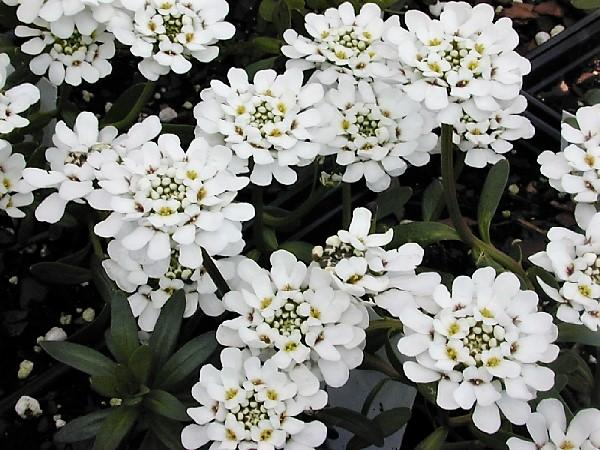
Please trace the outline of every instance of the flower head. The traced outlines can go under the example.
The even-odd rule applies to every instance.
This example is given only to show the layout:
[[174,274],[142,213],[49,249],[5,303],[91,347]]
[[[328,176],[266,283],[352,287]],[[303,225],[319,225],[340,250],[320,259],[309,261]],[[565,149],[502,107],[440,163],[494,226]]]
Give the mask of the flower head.
[[233,149],[237,157],[247,163],[250,159],[254,162],[250,180],[255,184],[265,186],[270,184],[273,177],[279,182],[286,185],[293,184],[297,178],[296,172],[289,166],[303,166],[311,163],[319,152],[321,147],[313,138],[315,127],[322,124],[321,116],[314,107],[323,98],[323,87],[319,84],[313,83],[304,85],[302,72],[293,68],[280,75],[272,70],[257,71],[252,84],[248,79],[247,73],[241,69],[231,69],[228,73],[229,86],[217,80],[212,81],[211,88],[203,91],[201,95],[202,101],[195,107],[194,112],[200,132],[221,137],[226,145]]
[[223,301],[226,309],[238,313],[239,317],[223,322],[217,332],[217,338],[222,345],[249,348],[263,359],[269,359],[280,368],[287,370],[297,365],[314,363],[314,370],[321,374],[327,384],[338,387],[347,381],[350,369],[358,366],[362,361],[362,350],[368,318],[366,308],[346,292],[336,289],[329,274],[317,266],[308,268],[287,251],[280,250],[271,254],[271,271],[262,269],[253,260],[245,259],[238,264],[238,273],[241,283],[238,287],[224,296]]
[[189,408],[187,412],[196,423],[185,427],[182,433],[182,442],[185,448],[195,449],[211,441],[221,448],[235,449],[258,448],[262,450],[283,449],[312,450],[322,444],[327,434],[326,427],[318,421],[305,422],[295,417],[306,410],[323,408],[327,400],[327,394],[319,388],[319,383],[306,367],[300,366],[284,373],[271,361],[261,362],[259,358],[251,356],[249,352],[227,347],[220,355],[222,367],[219,371],[212,364],[201,367],[199,382],[192,388],[192,396],[202,406]]
[[488,433],[494,433],[500,426],[499,408],[510,422],[521,425],[525,423],[530,413],[528,402],[536,397],[537,391],[548,391],[554,384],[554,371],[540,364],[552,362],[558,356],[558,347],[552,343],[559,333],[549,314],[538,311],[538,298],[536,292],[520,290],[520,281],[514,274],[507,272],[497,275],[492,267],[476,270],[472,277],[460,276],[454,280],[451,292],[443,284],[436,287],[432,302],[406,301],[397,314],[404,326],[405,336],[397,343],[400,352],[416,360],[404,362],[404,370],[408,378],[417,383],[437,382],[437,402],[443,409],[473,409],[473,421],[478,428]]
[[381,9],[375,3],[365,3],[357,15],[351,3],[345,2],[337,8],[329,8],[322,16],[311,12],[305,16],[305,26],[310,37],[302,36],[292,29],[287,29],[283,36],[287,44],[282,47],[283,54],[291,59],[288,63],[288,68],[317,69],[316,77],[325,84],[332,84],[340,74],[348,74],[357,79],[393,78],[395,82],[402,77],[393,46],[383,42],[382,37],[387,30],[399,24],[397,15],[383,22]]
[[32,188],[23,179],[23,171],[26,164],[24,156],[19,153],[12,153],[12,147],[9,142],[0,139],[0,210],[5,211],[10,217],[19,218],[25,217],[25,214],[18,208],[31,204],[33,200]]
[[420,111],[419,104],[410,99],[399,89],[380,81],[369,83],[360,80],[357,86],[351,77],[341,76],[337,85],[330,89],[319,109],[321,116],[329,118],[317,135],[321,141],[327,144],[320,152],[325,155],[335,154],[337,164],[344,168],[343,182],[353,183],[364,177],[369,189],[378,192],[388,188],[392,177],[402,175],[410,163],[419,167],[426,164],[437,142],[437,136],[432,132],[433,122],[427,111]]
[[25,127],[30,124],[29,120],[19,115],[28,109],[40,100],[40,93],[37,87],[29,83],[24,83],[5,89],[7,78],[12,69],[8,55],[4,53],[0,53],[0,135],[9,133],[15,129]]

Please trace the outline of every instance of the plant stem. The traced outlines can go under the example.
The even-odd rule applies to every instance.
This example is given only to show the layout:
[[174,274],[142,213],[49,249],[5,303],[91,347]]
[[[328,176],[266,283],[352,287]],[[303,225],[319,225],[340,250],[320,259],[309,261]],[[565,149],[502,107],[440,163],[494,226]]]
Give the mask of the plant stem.
[[352,215],[352,197],[351,184],[349,183],[342,182],[342,198],[343,206],[342,225],[342,229],[348,229],[351,221]]
[[230,287],[226,281],[211,257],[205,249],[202,246],[201,249],[203,260],[203,266],[206,271],[209,275],[217,287],[217,295],[221,300],[225,294],[230,291]]
[[324,188],[320,188],[312,191],[309,196],[299,207],[292,211],[284,217],[277,217],[265,212],[262,213],[262,220],[265,225],[275,228],[279,228],[296,222],[302,218],[314,208],[322,199],[328,190]]
[[448,212],[454,226],[462,241],[466,244],[473,248],[477,248],[484,253],[509,270],[521,277],[523,282],[528,289],[534,289],[525,272],[521,264],[508,255],[491,244],[486,243],[475,236],[463,218],[458,201],[456,189],[456,181],[454,171],[454,164],[453,160],[454,146],[452,141],[453,131],[452,125],[442,123],[441,144],[442,178],[442,183]]

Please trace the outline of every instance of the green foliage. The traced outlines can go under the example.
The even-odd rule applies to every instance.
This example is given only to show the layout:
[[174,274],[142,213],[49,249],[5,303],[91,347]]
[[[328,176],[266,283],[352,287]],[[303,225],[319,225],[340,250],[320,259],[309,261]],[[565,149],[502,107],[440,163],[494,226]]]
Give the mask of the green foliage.
[[559,333],[558,342],[567,342],[599,347],[600,347],[600,333],[591,330],[585,326],[565,323],[561,323],[559,326]]
[[571,4],[578,9],[589,10],[600,8],[600,1],[598,0],[571,0]]
[[449,430],[445,427],[438,427],[428,436],[415,447],[415,450],[438,450],[442,449],[447,437]]
[[360,413],[343,407],[329,407],[315,413],[315,418],[330,426],[336,426],[347,430],[353,433],[369,445],[375,445],[382,448],[384,442],[384,435],[382,430],[379,425],[372,420]]
[[490,169],[481,193],[478,210],[478,224],[481,237],[484,241],[489,243],[491,241],[490,234],[490,226],[499,204],[507,184],[510,167],[508,161],[504,159],[499,161]]
[[442,241],[458,241],[461,239],[453,228],[445,224],[437,222],[408,222],[393,227],[394,235],[392,242],[387,246],[390,248],[395,248],[405,243],[414,242],[424,246]]

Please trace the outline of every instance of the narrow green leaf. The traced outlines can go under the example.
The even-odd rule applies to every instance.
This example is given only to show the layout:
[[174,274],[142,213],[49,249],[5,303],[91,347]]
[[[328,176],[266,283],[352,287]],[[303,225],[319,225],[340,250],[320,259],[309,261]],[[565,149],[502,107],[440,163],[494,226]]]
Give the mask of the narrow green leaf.
[[94,438],[99,431],[104,421],[112,411],[109,407],[108,409],[99,410],[78,418],[71,420],[55,434],[54,439],[57,443],[71,443],[83,441]]
[[201,251],[203,260],[203,264],[204,268],[211,278],[217,288],[217,296],[221,299],[226,293],[230,291],[229,285],[219,270],[212,258],[205,249],[201,247]]
[[271,57],[259,60],[249,65],[245,68],[249,78],[252,79],[256,73],[261,70],[272,69],[278,57],[276,55]]
[[367,396],[361,408],[361,414],[367,416],[373,402],[379,393],[383,388],[387,382],[394,381],[389,378],[383,378],[373,387]]
[[119,396],[118,389],[118,383],[116,377],[113,375],[109,376],[92,376],[90,382],[92,389],[100,395],[108,398],[117,397]]
[[437,179],[435,179],[426,188],[423,195],[421,207],[423,221],[433,221],[438,220],[444,206],[443,189],[441,182]]
[[580,9],[589,10],[600,8],[600,1],[598,0],[571,0],[572,5],[576,8]]
[[301,11],[304,9],[305,5],[305,1],[303,0],[285,0],[287,3],[290,10],[294,10]]
[[128,362],[131,356],[140,345],[138,337],[138,328],[127,299],[124,293],[119,291],[114,293],[111,302],[111,327],[110,331],[115,352],[114,357],[120,362],[124,364]]
[[95,350],[79,344],[61,341],[48,341],[40,343],[41,347],[51,356],[55,359],[65,364],[92,376],[113,376],[117,365],[111,360],[99,352]]
[[399,358],[399,354],[397,350],[396,346],[391,339],[394,334],[394,330],[390,330],[387,334],[385,342],[385,349],[386,355],[390,363],[398,373],[400,378],[404,382],[410,383],[404,374],[403,365]]
[[506,187],[510,170],[510,166],[507,160],[503,159],[493,165],[489,172],[481,192],[478,210],[478,225],[481,237],[486,242],[490,243],[490,226]]
[[413,190],[409,187],[394,185],[385,191],[380,193],[375,201],[377,206],[376,221],[379,221],[393,214],[397,220],[401,220],[404,214],[404,207],[412,195]]
[[179,422],[165,418],[164,416],[150,415],[149,419],[153,432],[162,443],[170,450],[183,450],[183,447],[181,443],[181,432],[184,426]]
[[262,230],[262,239],[267,249],[271,252],[275,251],[279,246],[277,236],[275,230],[272,228],[264,226]]
[[583,325],[579,325],[564,323],[558,324],[559,331],[558,342],[568,342],[600,347],[600,333],[596,331],[593,331]]
[[190,420],[190,418],[186,412],[186,408],[174,395],[162,390],[151,390],[145,397],[143,403],[146,408],[154,413],[176,421],[185,422]]
[[312,253],[313,245],[307,242],[301,241],[289,241],[284,243],[279,246],[280,249],[284,249],[292,253],[301,261],[309,265],[312,261]]
[[160,369],[156,377],[155,386],[167,390],[171,390],[178,385],[196,371],[214,352],[218,346],[214,333],[210,332],[197,337],[191,340],[181,347]]
[[442,449],[447,437],[449,430],[445,427],[439,427],[430,434],[430,435],[418,444],[415,448],[415,450],[438,450]]
[[152,365],[152,352],[148,345],[141,345],[133,352],[128,362],[128,366],[136,380],[142,385],[146,385],[148,381]]
[[175,349],[180,330],[185,308],[185,294],[183,290],[177,290],[169,299],[163,307],[152,334],[149,340],[149,345],[153,355],[152,363],[153,371],[157,370],[162,367],[165,362]]
[[286,30],[291,27],[291,12],[289,7],[285,0],[278,0],[277,5],[273,11],[273,17],[272,15],[273,22],[277,31],[281,34]]
[[[411,412],[409,408],[401,407],[393,408],[382,412],[373,419],[373,422],[377,424],[383,432],[383,436],[387,437],[392,435],[406,424],[410,418]],[[355,435],[351,438],[346,447],[346,450],[360,450],[370,445],[370,443],[366,441],[361,437]]]
[[394,248],[409,242],[414,242],[424,246],[437,242],[450,240],[455,241],[461,240],[456,231],[451,227],[442,223],[436,222],[410,222],[402,224],[393,227],[394,234],[393,239],[387,247]]
[[369,445],[373,444],[379,447],[383,446],[384,442],[384,438],[382,430],[374,421],[355,411],[341,407],[329,407],[321,410],[315,413],[314,417],[327,425],[332,426],[340,427],[353,433],[366,441]]
[[30,269],[31,273],[37,278],[47,283],[65,285],[74,285],[83,283],[89,281],[92,277],[91,272],[87,269],[72,265],[59,262],[42,262],[31,265]]
[[258,36],[252,40],[252,43],[259,49],[266,53],[278,55],[280,51],[281,47],[283,43],[280,39],[264,36]]
[[269,22],[273,22],[273,13],[277,4],[277,0],[262,0],[259,7],[259,14],[265,21]]
[[102,425],[98,433],[95,441],[92,450],[117,450],[120,444],[131,429],[135,423],[139,415],[139,409],[129,406],[120,406],[113,409]]

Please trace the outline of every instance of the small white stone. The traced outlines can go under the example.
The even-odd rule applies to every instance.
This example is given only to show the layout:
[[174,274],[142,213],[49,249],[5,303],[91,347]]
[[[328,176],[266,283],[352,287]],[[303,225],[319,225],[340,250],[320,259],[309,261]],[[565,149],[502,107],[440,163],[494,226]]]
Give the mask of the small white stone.
[[542,32],[538,32],[535,36],[535,40],[537,44],[537,45],[541,45],[547,41],[551,38],[551,35],[549,33],[541,31]]
[[112,108],[113,104],[111,102],[107,102],[105,105],[105,112],[107,112]]
[[19,280],[18,276],[14,275],[8,279],[9,284],[17,285]]
[[562,25],[557,25],[550,30],[550,35],[553,37],[565,30],[565,27]]
[[66,333],[62,328],[58,327],[53,327],[48,331],[44,337],[44,340],[49,341],[63,341],[67,339],[67,335]]
[[90,307],[91,308],[86,308],[82,313],[82,319],[86,322],[91,322],[94,320],[95,316],[95,311],[94,309]]
[[23,360],[19,365],[19,369],[17,375],[18,379],[22,380],[27,378],[33,370],[34,364],[32,361],[28,360]]
[[164,107],[159,113],[159,117],[161,121],[165,122],[169,122],[177,118],[178,116],[177,112],[172,108],[170,107]]
[[21,396],[17,402],[15,406],[15,411],[20,417],[25,419],[33,417],[37,417],[41,415],[42,411],[39,401],[32,397],[28,396]]
[[82,99],[87,103],[88,103],[94,98],[94,94],[86,90],[82,90]]
[[193,108],[194,106],[191,102],[187,101],[184,103],[183,103],[182,107],[189,110]]
[[71,314],[67,314],[61,313],[61,315],[59,319],[59,323],[62,325],[67,325],[71,323],[72,321],[72,316]]

